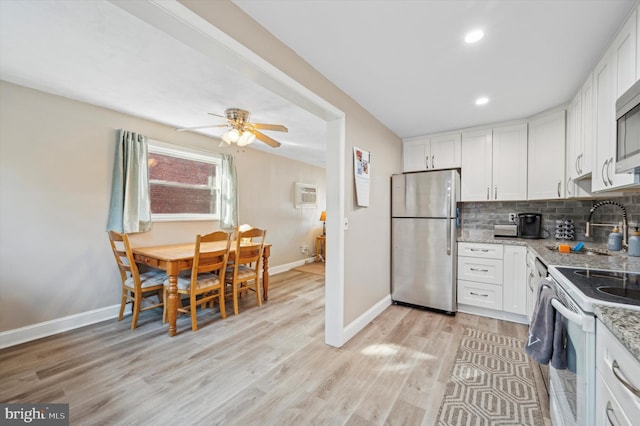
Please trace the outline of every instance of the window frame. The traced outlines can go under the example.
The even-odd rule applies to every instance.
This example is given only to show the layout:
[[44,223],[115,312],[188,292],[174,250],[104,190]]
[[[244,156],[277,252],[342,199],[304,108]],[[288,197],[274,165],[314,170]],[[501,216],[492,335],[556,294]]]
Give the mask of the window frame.
[[[151,218],[152,222],[167,222],[190,221],[209,221],[220,220],[221,197],[220,198],[222,161],[221,155],[188,147],[175,145],[151,139],[148,139],[148,153],[169,156],[186,160],[190,160],[208,163],[216,165],[216,173],[212,188],[213,190],[217,191],[216,204],[216,214],[175,213],[151,213]],[[152,180],[149,176],[149,185],[151,186]]]

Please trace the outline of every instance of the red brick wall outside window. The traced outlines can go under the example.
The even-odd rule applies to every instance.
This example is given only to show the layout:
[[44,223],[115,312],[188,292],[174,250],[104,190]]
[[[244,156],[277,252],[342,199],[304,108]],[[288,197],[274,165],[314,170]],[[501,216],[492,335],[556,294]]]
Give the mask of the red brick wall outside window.
[[151,210],[153,215],[218,215],[218,189],[216,185],[216,175],[219,170],[218,164],[194,159],[182,158],[168,154],[153,152],[150,145],[149,160],[149,171]]

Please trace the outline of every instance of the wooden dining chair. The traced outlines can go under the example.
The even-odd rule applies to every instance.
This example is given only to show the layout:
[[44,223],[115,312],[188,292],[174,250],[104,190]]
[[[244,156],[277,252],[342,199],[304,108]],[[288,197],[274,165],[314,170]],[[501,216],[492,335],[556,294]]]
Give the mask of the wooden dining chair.
[[[213,303],[217,298],[219,305],[221,318],[226,318],[224,291],[225,276],[231,241],[231,234],[219,231],[204,235],[197,235],[195,245],[192,270],[182,271],[177,278],[178,295],[189,295],[189,306],[178,307],[178,312],[191,314],[192,331],[197,331],[197,306],[206,305],[210,302],[213,308]],[[207,250],[203,245],[210,242],[226,242],[223,247],[214,251]],[[167,278],[164,288],[166,299],[169,285]],[[162,321],[166,321],[167,314],[165,307]]]
[[253,228],[245,231],[236,231],[235,251],[233,265],[227,268],[225,282],[231,286],[234,308],[234,314],[238,315],[238,294],[251,290],[255,292],[258,305],[262,306],[261,293],[259,287],[259,274],[266,234],[266,230],[262,230],[257,228]]
[[[138,318],[141,311],[164,306],[163,294],[164,282],[167,277],[164,271],[156,270],[140,273],[137,265],[134,260],[129,240],[127,235],[113,231],[108,232],[112,250],[120,273],[122,285],[122,290],[121,305],[118,320],[122,320],[124,313],[125,307],[128,302],[132,302],[132,318],[131,329],[136,329]],[[157,296],[158,299],[156,303],[142,307],[143,301],[147,301],[150,296]]]

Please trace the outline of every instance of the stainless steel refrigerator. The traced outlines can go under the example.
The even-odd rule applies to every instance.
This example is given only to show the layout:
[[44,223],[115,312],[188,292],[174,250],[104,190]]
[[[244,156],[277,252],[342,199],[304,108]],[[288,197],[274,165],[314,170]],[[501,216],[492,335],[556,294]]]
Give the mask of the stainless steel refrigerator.
[[459,195],[460,191],[460,176],[458,170],[444,170],[438,171],[392,175],[392,268],[391,295],[393,302],[443,311],[452,314],[457,311],[456,279],[457,251],[456,239]]

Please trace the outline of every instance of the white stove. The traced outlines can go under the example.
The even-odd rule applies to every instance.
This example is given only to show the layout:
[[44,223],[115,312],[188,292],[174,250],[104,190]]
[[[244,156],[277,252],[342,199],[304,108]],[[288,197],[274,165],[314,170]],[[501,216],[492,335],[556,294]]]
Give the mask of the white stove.
[[549,273],[559,301],[552,302],[557,314],[562,316],[564,338],[568,359],[568,369],[557,370],[550,366],[549,370],[551,419],[554,425],[573,426],[595,426],[595,374],[596,364],[595,357],[596,349],[594,304],[617,306],[640,310],[640,273],[557,266],[550,266]]
[[549,273],[562,288],[579,307],[585,313],[593,313],[595,304],[624,307],[629,309],[640,310],[640,273],[557,266],[550,266]]

